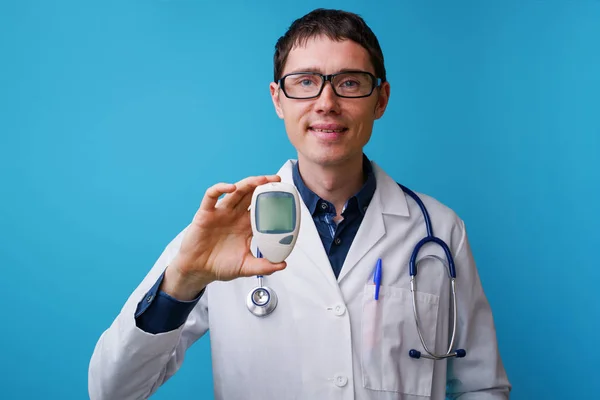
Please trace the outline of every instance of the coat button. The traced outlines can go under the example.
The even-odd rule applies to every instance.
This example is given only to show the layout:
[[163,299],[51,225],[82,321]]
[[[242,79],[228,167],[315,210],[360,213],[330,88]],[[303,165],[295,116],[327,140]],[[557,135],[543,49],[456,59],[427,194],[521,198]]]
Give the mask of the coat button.
[[336,375],[334,378],[334,382],[336,386],[340,387],[344,387],[347,383],[348,382],[348,378],[346,376],[342,375]]
[[334,309],[333,309],[336,316],[341,316],[345,314],[346,308],[344,305],[339,304],[335,306]]
[[336,238],[334,242],[336,245],[340,245],[341,244],[341,240],[338,236],[338,238]]

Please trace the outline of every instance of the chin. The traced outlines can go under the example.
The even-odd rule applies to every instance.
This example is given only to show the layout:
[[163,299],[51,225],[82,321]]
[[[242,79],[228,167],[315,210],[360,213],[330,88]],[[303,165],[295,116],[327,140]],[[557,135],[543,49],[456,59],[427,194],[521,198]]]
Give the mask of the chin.
[[328,151],[325,149],[321,149],[320,151],[316,151],[309,153],[303,157],[312,163],[323,167],[327,167],[334,166],[346,163],[351,157],[347,152],[332,151]]

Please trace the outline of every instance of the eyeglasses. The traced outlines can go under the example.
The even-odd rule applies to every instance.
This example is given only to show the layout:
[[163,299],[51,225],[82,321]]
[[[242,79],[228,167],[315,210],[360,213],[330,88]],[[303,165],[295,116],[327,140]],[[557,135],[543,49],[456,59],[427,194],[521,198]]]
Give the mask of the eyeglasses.
[[329,81],[334,92],[337,96],[345,98],[360,98],[370,96],[375,88],[381,84],[381,79],[368,72],[362,71],[346,71],[334,74],[326,75],[314,72],[300,72],[288,74],[282,77],[278,82],[286,97],[293,99],[309,99],[319,97],[324,87],[325,82]]

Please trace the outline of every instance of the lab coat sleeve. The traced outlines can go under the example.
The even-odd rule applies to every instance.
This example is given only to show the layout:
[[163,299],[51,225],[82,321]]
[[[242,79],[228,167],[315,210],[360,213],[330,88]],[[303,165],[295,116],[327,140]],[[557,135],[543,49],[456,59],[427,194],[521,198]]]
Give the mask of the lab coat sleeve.
[[464,400],[493,400],[508,399],[511,388],[499,352],[494,322],[491,309],[481,284],[469,243],[463,221],[459,219],[459,224],[461,233],[458,247],[455,253],[457,305],[458,318],[456,348],[466,350],[466,357],[458,359],[452,357],[448,362],[448,371],[447,392],[448,398]]
[[167,247],[156,262],[151,270],[131,295],[110,327],[102,334],[97,343],[90,362],[88,374],[88,392],[91,400],[115,400],[146,399],[179,370],[183,362],[186,350],[208,330],[207,291],[202,297],[183,325],[172,331],[156,334],[147,333],[136,326],[135,313],[138,304],[149,290],[154,285],[178,251],[182,237],[183,231]]

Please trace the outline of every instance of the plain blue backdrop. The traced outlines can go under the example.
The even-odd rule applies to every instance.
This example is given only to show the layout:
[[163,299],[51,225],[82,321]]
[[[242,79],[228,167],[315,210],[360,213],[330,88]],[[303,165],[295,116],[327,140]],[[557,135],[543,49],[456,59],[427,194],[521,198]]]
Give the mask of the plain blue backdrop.
[[[206,188],[219,181],[235,181],[251,174],[275,173],[286,159],[296,157],[269,98],[274,43],[294,19],[317,7],[343,8],[361,14],[377,34],[384,51],[392,95],[386,115],[377,123],[366,153],[398,181],[449,204],[466,222],[484,287],[493,308],[501,353],[513,387],[513,399],[587,399],[597,396],[600,303],[598,299],[600,230],[600,1],[310,1],[287,3],[280,1],[12,1],[0,1],[0,399],[86,399],[88,365],[96,341],[170,240],[190,221]],[[181,371],[160,389],[155,399],[212,399],[211,361],[208,335],[191,348]]]

